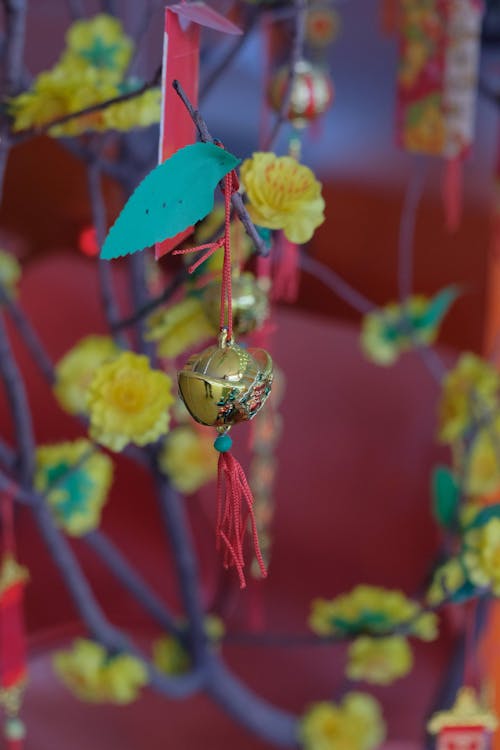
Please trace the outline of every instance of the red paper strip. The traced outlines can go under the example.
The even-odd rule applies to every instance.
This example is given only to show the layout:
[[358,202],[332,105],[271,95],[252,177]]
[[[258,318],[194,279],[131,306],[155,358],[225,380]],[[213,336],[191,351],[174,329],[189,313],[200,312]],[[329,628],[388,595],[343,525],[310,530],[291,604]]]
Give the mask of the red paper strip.
[[7,588],[2,594],[0,600],[0,659],[1,685],[5,690],[18,685],[26,676],[26,648],[22,607],[23,599],[24,581],[20,581]]
[[[160,164],[179,149],[192,143],[195,139],[195,127],[184,105],[172,86],[174,80],[179,80],[184,90],[195,108],[198,102],[200,25],[191,22],[184,28],[179,14],[175,9],[179,6],[168,6],[165,13],[165,26],[163,56],[162,95],[162,114],[160,128],[159,159]],[[194,228],[190,227],[177,236],[156,245],[156,259],[161,258],[192,233]]]
[[169,6],[169,10],[177,14],[183,19],[220,32],[236,35],[240,35],[244,32],[238,26],[212,8],[200,0],[196,0],[193,2],[184,2]]

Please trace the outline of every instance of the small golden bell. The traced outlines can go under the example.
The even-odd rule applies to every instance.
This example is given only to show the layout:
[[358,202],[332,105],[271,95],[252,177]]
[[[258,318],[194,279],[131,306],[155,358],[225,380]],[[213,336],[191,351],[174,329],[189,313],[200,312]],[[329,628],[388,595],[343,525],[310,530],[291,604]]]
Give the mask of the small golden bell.
[[[309,123],[327,110],[333,102],[333,84],[327,71],[304,60],[299,60],[296,64],[289,107],[285,117],[296,127],[301,128],[306,127]],[[279,69],[271,79],[268,91],[269,103],[276,111],[280,110],[288,85],[289,68],[286,66]]]
[[[253,274],[249,272],[232,274],[232,302],[233,330],[238,335],[244,335],[250,333],[261,326],[269,314],[269,305],[268,296]],[[207,317],[214,328],[219,329],[219,318],[221,291],[221,280],[215,280],[207,285],[202,296],[202,304]]]
[[262,407],[270,393],[273,377],[273,368],[272,359],[265,350],[254,348],[244,348],[227,341],[227,331],[223,330],[218,344],[207,348],[200,353],[192,355],[178,375],[179,390],[186,407],[194,419],[203,425],[227,428],[238,422],[251,420]]

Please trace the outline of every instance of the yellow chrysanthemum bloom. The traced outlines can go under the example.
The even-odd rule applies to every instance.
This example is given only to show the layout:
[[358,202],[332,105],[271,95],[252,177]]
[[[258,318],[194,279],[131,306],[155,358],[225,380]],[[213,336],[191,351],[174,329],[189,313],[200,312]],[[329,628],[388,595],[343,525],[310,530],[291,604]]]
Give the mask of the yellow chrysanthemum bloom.
[[409,299],[407,304],[404,308],[399,304],[391,303],[364,316],[361,331],[361,347],[367,358],[379,365],[392,365],[398,358],[400,354],[413,346],[413,341],[422,345],[430,344],[437,338],[438,326],[434,323],[427,326],[415,327],[411,337],[407,331],[411,321],[416,320],[424,314],[430,302],[429,298],[421,295],[415,295]]
[[82,339],[60,359],[55,368],[56,381],[54,387],[54,393],[61,407],[70,414],[84,414],[88,411],[86,402],[88,389],[97,370],[103,363],[111,360],[117,356],[121,350],[109,336],[90,335]]
[[107,107],[103,112],[103,124],[106,129],[121,131],[127,131],[137,128],[147,127],[160,121],[161,113],[161,91],[158,87],[147,91],[141,95],[129,100]]
[[492,424],[491,426],[480,430],[474,438],[469,450],[469,454],[464,463],[465,472],[464,483],[465,492],[469,495],[484,495],[496,491],[500,484],[500,465],[499,461],[500,451],[500,434]]
[[37,447],[36,458],[35,489],[45,495],[58,525],[71,535],[79,536],[99,526],[102,508],[107,499],[113,476],[113,463],[107,455],[95,450],[91,443],[85,439],[79,439],[75,441]]
[[406,638],[398,635],[376,638],[364,636],[355,639],[350,645],[348,651],[348,662],[346,668],[346,675],[351,680],[361,680],[373,684],[388,685],[397,679],[406,675],[411,669],[413,665],[413,655]]
[[17,285],[21,277],[21,267],[15,256],[8,252],[0,250],[0,284],[5,291],[10,296],[15,296]]
[[463,557],[469,580],[478,586],[489,586],[495,595],[500,595],[500,519],[494,517],[482,527],[468,531],[464,537],[465,552]]
[[463,586],[466,580],[465,572],[464,568],[459,559],[452,558],[445,563],[435,572],[433,580],[427,594],[427,601],[433,606],[441,603],[448,595],[452,594]]
[[144,337],[148,340],[158,342],[158,355],[165,358],[173,358],[190,348],[202,344],[214,335],[214,330],[208,319],[198,298],[192,296],[188,296],[182,301],[164,309],[160,309],[151,315],[147,321],[147,331]]
[[317,599],[312,602],[309,624],[312,630],[320,636],[340,636],[359,633],[370,633],[379,634],[388,633],[397,625],[407,625],[409,634],[413,634],[424,640],[433,640],[437,634],[437,617],[432,613],[423,613],[419,604],[409,599],[400,591],[365,585],[359,585],[350,592],[339,596],[331,600]]
[[121,451],[129,442],[142,446],[155,441],[168,431],[170,416],[168,410],[174,400],[171,390],[172,386],[171,378],[162,372],[151,368],[148,357],[127,351],[120,354],[112,361],[104,364],[99,367],[90,385],[87,396],[87,402],[90,420],[90,435],[94,440],[115,451]]
[[189,654],[181,644],[178,639],[172,636],[165,636],[154,641],[153,646],[152,659],[154,664],[158,670],[166,674],[173,675],[179,675],[185,673],[189,670],[191,663]]
[[460,357],[456,365],[444,378],[442,394],[439,409],[439,439],[445,443],[452,443],[463,436],[473,420],[479,421],[498,407],[498,391],[500,384],[500,376],[493,366],[479,357],[471,353],[464,353]]
[[205,484],[217,477],[217,454],[213,446],[213,434],[192,425],[182,425],[171,431],[160,456],[160,467],[170,478],[173,485],[181,492],[187,494],[192,494]]
[[138,696],[140,689],[148,683],[148,676],[146,667],[140,660],[127,654],[111,655],[99,644],[85,639],[77,639],[71,650],[57,652],[53,657],[53,667],[57,675],[71,691],[81,700],[98,703],[105,702],[123,705],[133,702]]
[[113,16],[106,14],[98,14],[92,18],[77,21],[73,23],[66,34],[67,56],[75,56],[88,65],[107,75],[114,80],[120,80],[128,65],[133,51],[133,41],[125,34],[121,22]]
[[347,693],[341,705],[325,702],[315,703],[305,714],[300,725],[300,739],[305,750],[373,750],[382,742],[385,735],[385,726],[378,702],[370,696],[362,693]]
[[291,242],[301,244],[310,240],[318,226],[323,223],[325,203],[321,193],[322,186],[310,169],[289,156],[277,156],[271,152],[255,152],[251,159],[244,160],[240,172],[240,179],[248,198],[248,211],[253,221],[260,226],[271,229],[281,229]]

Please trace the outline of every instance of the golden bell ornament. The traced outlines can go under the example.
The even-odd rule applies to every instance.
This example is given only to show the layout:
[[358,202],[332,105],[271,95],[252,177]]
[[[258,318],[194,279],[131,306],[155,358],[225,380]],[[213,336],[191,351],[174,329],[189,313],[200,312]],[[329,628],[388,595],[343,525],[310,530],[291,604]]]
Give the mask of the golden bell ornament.
[[[327,71],[308,62],[301,60],[296,63],[289,106],[286,117],[295,127],[302,128],[306,126],[329,108],[333,101],[334,93],[333,84]],[[276,111],[280,111],[287,88],[289,77],[289,68],[286,66],[279,69],[272,78],[268,90],[268,96],[271,107]]]
[[[261,326],[269,314],[269,304],[268,295],[251,272],[244,272],[232,275],[232,303],[233,329],[236,335],[244,335],[252,332]],[[202,300],[203,308],[208,319],[215,329],[219,328],[220,315],[221,282],[217,280],[208,284],[203,293]]]
[[179,390],[186,407],[194,419],[201,424],[227,429],[233,424],[252,419],[263,406],[270,392],[273,378],[273,367],[272,360],[268,353],[262,349],[241,347],[227,339],[227,332],[225,328],[221,333],[218,344],[207,348],[200,353],[192,355],[178,375]]

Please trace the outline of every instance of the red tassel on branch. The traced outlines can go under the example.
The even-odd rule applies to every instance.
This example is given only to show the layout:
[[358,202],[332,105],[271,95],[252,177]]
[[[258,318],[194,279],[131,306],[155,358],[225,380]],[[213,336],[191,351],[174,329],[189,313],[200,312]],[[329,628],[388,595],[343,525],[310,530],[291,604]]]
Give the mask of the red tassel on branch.
[[463,204],[463,161],[462,156],[459,155],[447,160],[443,176],[442,189],[444,205],[446,226],[449,232],[454,232],[458,229],[461,220]]
[[[266,577],[267,573],[261,553],[253,508],[254,500],[244,472],[240,464],[231,454],[228,449],[220,453],[218,464],[217,499],[217,525],[216,529],[217,549],[223,548],[223,563],[225,568],[235,567],[239,576],[240,588],[246,588],[246,581],[244,573],[244,558],[243,547],[248,521],[250,519],[255,554],[262,576]],[[228,435],[222,435],[217,439],[226,438],[230,440]]]
[[296,302],[298,295],[300,278],[299,257],[299,251],[297,245],[289,241],[281,231],[276,242],[277,258],[273,266],[273,277],[272,296],[275,301],[281,300],[292,303]]

